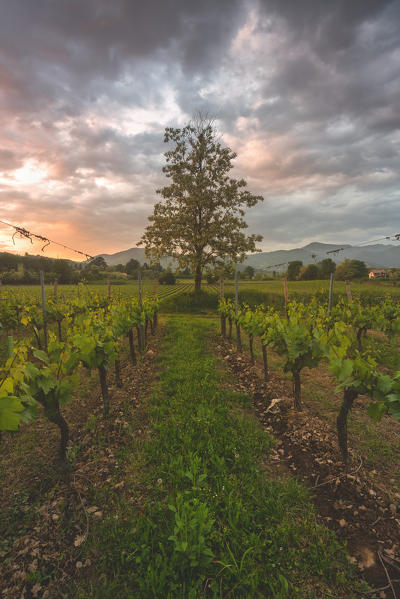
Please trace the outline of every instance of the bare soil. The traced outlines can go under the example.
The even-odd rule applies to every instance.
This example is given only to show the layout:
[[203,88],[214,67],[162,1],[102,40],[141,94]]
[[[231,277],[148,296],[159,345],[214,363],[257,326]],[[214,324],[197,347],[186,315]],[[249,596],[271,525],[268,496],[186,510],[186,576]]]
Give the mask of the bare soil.
[[[284,476],[294,475],[310,488],[310,496],[322,520],[347,545],[352,561],[358,565],[361,576],[376,592],[365,596],[393,599],[400,596],[400,494],[393,478],[394,473],[375,471],[372,478],[370,467],[355,443],[357,439],[350,439],[351,464],[346,474],[338,447],[333,415],[341,402],[337,397],[331,409],[331,419],[321,418],[316,403],[308,400],[304,393],[304,408],[302,412],[294,412],[290,381],[272,372],[267,384],[263,380],[263,373],[260,361],[253,365],[245,353],[240,353],[229,341],[219,340],[217,351],[228,367],[233,387],[238,391],[251,394],[256,415],[267,432],[275,437],[276,443],[271,460],[265,461],[269,475]],[[398,423],[393,424],[388,417],[379,425],[383,435],[398,435]],[[323,382],[314,370],[306,375],[313,378],[313,384],[320,387]],[[354,409],[364,410],[361,399]]]
[[148,350],[136,366],[130,364],[127,350],[121,362],[122,389],[115,387],[113,370],[109,374],[110,393],[110,414],[107,420],[103,418],[98,378],[94,372],[89,378],[87,372],[82,371],[82,383],[73,402],[64,408],[63,412],[70,428],[69,458],[70,464],[68,471],[62,471],[56,460],[59,437],[58,430],[40,415],[34,423],[14,434],[5,434],[2,441],[0,468],[1,479],[0,496],[0,596],[9,599],[19,599],[68,597],[60,590],[80,576],[92,576],[91,559],[82,560],[82,549],[93,522],[102,518],[104,512],[111,508],[106,501],[93,505],[93,496],[108,488],[117,489],[126,495],[126,500],[140,508],[140,488],[133,488],[123,460],[117,458],[131,440],[145,434],[146,414],[142,407],[143,397],[147,394],[154,376],[154,361],[162,332],[159,328],[156,335],[149,339]]

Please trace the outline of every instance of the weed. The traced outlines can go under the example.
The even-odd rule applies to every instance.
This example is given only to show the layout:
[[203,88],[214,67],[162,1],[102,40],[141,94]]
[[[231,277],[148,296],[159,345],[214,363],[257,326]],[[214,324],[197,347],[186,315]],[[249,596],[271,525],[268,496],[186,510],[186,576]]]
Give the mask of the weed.
[[95,430],[97,419],[96,415],[92,413],[90,413],[85,424],[85,429],[92,432]]
[[115,516],[109,516],[93,528],[84,551],[99,563],[97,578],[83,591],[82,586],[72,594],[76,599],[86,597],[194,599],[203,596],[213,597],[262,598],[312,597],[310,589],[318,588],[318,596],[353,597],[351,577],[346,556],[331,533],[318,524],[305,489],[294,481],[266,481],[258,466],[272,445],[272,441],[245,410],[250,399],[221,387],[221,366],[209,353],[210,337],[214,326],[205,320],[180,318],[171,321],[167,329],[164,351],[158,362],[162,370],[159,382],[155,385],[147,407],[151,431],[146,443],[132,446],[130,452],[141,452],[130,463],[146,463],[146,470],[142,475],[144,497],[140,510],[111,489],[102,498],[115,508]]

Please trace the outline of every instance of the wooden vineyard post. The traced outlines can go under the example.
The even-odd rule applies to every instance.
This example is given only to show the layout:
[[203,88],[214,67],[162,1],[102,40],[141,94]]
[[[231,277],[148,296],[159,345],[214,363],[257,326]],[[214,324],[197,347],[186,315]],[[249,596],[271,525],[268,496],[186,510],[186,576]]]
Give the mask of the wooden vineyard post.
[[[220,318],[221,320],[221,333],[223,338],[225,339],[226,337],[226,315],[221,312]],[[223,278],[221,275],[220,280],[219,296],[220,300],[224,300],[224,287]]]
[[[158,296],[158,282],[159,284],[158,275],[154,280],[153,289],[154,297],[157,298]],[[158,315],[157,310],[154,315],[153,322],[153,331],[155,332],[158,322]]]
[[264,381],[267,382],[269,378],[268,364],[267,349],[263,342],[261,338],[261,342],[263,361],[264,377]]
[[332,309],[332,305],[333,287],[334,277],[334,273],[331,273],[330,278],[329,294],[328,305],[328,313],[330,314]]
[[287,320],[289,318],[288,309],[288,290],[287,281],[286,277],[283,279],[284,293],[285,312]]
[[107,372],[103,363],[98,366],[99,377],[103,400],[104,416],[108,418],[109,412],[109,395],[107,381]]
[[54,299],[57,300],[58,290],[58,281],[56,277],[54,280],[54,286],[53,291]]
[[128,335],[130,354],[131,360],[133,365],[135,365],[138,363],[137,362],[134,344],[133,333],[132,329],[131,328],[128,333]]
[[111,281],[109,277],[107,280],[107,292],[108,300],[110,300],[111,294]]
[[138,290],[139,306],[142,311],[142,282],[141,275],[141,271],[139,268],[138,273]]
[[235,313],[237,313],[238,309],[238,280],[237,265],[235,265],[234,283],[235,291]]
[[238,310],[238,277],[237,264],[235,264],[235,306],[236,326],[236,330],[237,346],[240,352],[242,349],[241,336],[240,325],[237,320]]
[[219,295],[220,299],[223,299],[224,297],[224,280],[222,276],[220,278],[220,282]]
[[[139,267],[138,274],[138,290],[139,304],[140,312],[144,311],[143,310],[142,286],[142,275],[141,270]],[[142,352],[143,350],[144,352],[146,343],[145,340],[144,328],[142,324],[140,324],[138,328],[139,346]]]
[[115,370],[115,378],[116,384],[118,388],[122,388],[121,371],[120,360],[118,359],[120,358],[116,359],[114,364]]
[[345,282],[347,298],[349,303],[352,303],[352,295],[351,290],[350,283],[347,279]]
[[44,277],[44,273],[41,269],[40,274],[41,296],[42,306],[43,320],[44,342],[45,350],[47,351],[48,344],[47,339],[47,333],[46,312],[45,294]]
[[254,364],[255,361],[254,356],[254,348],[253,350],[254,341],[253,334],[251,333],[249,333],[249,348],[250,354],[251,364]]

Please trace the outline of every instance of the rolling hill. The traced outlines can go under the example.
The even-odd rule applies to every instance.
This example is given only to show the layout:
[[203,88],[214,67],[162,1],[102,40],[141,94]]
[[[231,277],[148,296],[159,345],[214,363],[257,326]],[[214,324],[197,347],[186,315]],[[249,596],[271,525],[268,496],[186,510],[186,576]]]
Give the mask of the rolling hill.
[[[318,262],[325,258],[330,257],[337,263],[342,262],[345,258],[361,260],[365,262],[368,267],[381,268],[400,267],[400,245],[387,244],[381,244],[362,246],[352,246],[347,244],[338,245],[314,242],[300,248],[250,254],[239,268],[242,269],[249,265],[258,270],[271,270],[284,271],[288,262],[300,259],[304,264]],[[146,260],[143,248],[131,248],[114,254],[100,254],[109,265],[125,264],[132,258],[137,259],[142,265]],[[165,268],[171,261],[165,258],[160,262]]]

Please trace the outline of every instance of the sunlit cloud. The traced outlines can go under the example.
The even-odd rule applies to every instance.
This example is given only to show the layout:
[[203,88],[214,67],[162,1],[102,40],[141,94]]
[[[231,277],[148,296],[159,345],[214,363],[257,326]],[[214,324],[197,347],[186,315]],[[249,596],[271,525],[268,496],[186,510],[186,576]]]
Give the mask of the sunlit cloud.
[[15,170],[9,174],[0,173],[0,183],[3,183],[7,185],[19,187],[19,186],[32,185],[36,184],[42,181],[47,177],[49,172],[47,166],[34,159],[28,159],[21,168]]
[[[34,11],[29,0],[19,0],[3,8],[0,30],[0,218],[28,228],[90,253],[108,253],[134,246],[139,239],[155,202],[159,200],[155,190],[167,182],[162,172],[165,126],[182,126],[199,110],[213,118],[223,142],[237,152],[233,174],[247,179],[250,190],[263,195],[266,201],[248,212],[249,231],[263,234],[265,250],[305,243],[312,240],[352,242],[399,227],[400,175],[400,3],[374,0],[354,6],[344,2],[327,4],[312,0],[303,6],[287,1],[266,0],[176,1],[174,11],[158,0],[147,3],[97,0],[82,4],[61,0],[56,7],[42,2]],[[16,238],[14,247],[9,231],[0,226],[0,249],[41,252],[41,247]],[[46,253],[60,256],[64,250],[48,247]]]

